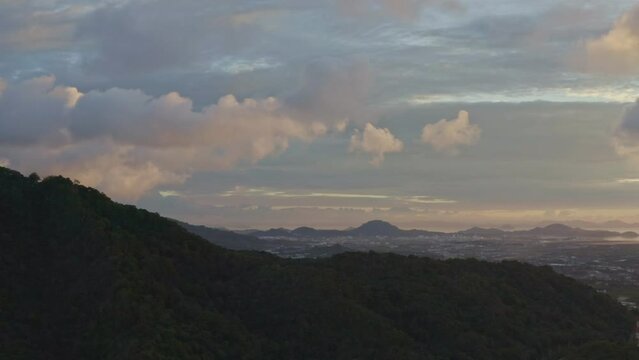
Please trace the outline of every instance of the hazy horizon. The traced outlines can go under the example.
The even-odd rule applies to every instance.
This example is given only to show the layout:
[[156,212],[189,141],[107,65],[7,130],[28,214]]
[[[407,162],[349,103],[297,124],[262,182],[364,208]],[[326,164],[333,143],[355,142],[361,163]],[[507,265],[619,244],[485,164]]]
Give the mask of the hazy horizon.
[[[218,228],[233,231],[257,230],[262,231],[276,229],[283,229],[292,230],[302,227],[310,227],[320,230],[350,230],[372,221],[382,221],[398,227],[403,230],[427,230],[445,232],[455,232],[467,230],[473,228],[482,228],[487,229],[492,228],[507,231],[528,230],[539,227],[545,227],[550,225],[559,224],[587,230],[602,230],[622,232],[639,230],[639,224],[631,223],[617,224],[598,223],[579,220],[561,222],[549,220],[515,226],[511,224],[503,224],[499,225],[493,224],[472,224],[468,226],[464,226],[459,224],[441,223],[427,224],[416,224],[415,226],[408,224],[399,224],[390,222],[383,219],[372,218],[361,223],[355,223],[345,227],[325,225],[319,226],[311,226],[304,224],[292,224],[288,226],[260,227],[227,227],[193,223],[190,225],[201,225],[214,228]],[[175,220],[184,221],[180,219]]]

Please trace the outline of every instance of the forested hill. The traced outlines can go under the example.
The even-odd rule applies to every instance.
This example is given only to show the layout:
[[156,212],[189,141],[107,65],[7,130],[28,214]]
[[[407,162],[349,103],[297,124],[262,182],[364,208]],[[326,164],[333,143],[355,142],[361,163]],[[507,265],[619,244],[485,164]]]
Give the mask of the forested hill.
[[470,260],[441,261],[384,254],[343,254],[329,259],[292,261],[261,253],[224,250],[186,232],[178,224],[146,211],[115,203],[96,190],[76,185],[61,176],[41,180],[0,167],[0,359],[386,359],[557,359],[574,351],[573,355],[614,352],[635,356],[632,348],[619,345],[628,339],[633,323],[631,316],[613,300],[551,270],[513,262],[494,264]]

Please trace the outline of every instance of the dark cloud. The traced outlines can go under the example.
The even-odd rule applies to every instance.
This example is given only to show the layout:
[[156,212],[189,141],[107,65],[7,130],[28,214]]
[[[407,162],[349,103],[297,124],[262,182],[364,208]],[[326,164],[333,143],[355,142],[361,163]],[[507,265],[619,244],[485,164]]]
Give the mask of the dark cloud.
[[368,105],[369,95],[374,83],[374,73],[367,61],[350,61],[331,59],[317,60],[305,66],[302,76],[300,88],[289,99],[289,103],[300,112],[312,114],[319,119],[328,119],[334,123],[339,123],[353,121],[361,123],[371,120],[372,114]]
[[118,77],[133,73],[146,73],[168,68],[183,67],[187,68],[203,59],[205,50],[215,51],[220,49],[219,41],[230,35],[231,28],[219,27],[220,22],[225,22],[224,18],[220,19],[220,10],[206,6],[205,2],[192,0],[178,2],[162,0],[141,2],[135,1],[105,6],[97,10],[83,20],[78,27],[78,37],[95,45],[94,53],[86,54],[87,70]]
[[76,21],[90,9],[87,5],[70,1],[24,1],[11,0],[0,2],[0,53],[15,52],[29,52],[51,50],[69,46],[73,36]]
[[622,117],[620,122],[613,132],[613,141],[615,148],[620,155],[635,158],[639,155],[639,99],[637,102],[626,109]]
[[3,85],[4,91],[0,91],[0,145],[4,144],[25,146],[36,143],[63,144],[67,142],[69,134],[65,130],[68,125],[68,115],[80,95],[75,88],[55,86],[55,77],[48,76],[32,79],[15,85]]

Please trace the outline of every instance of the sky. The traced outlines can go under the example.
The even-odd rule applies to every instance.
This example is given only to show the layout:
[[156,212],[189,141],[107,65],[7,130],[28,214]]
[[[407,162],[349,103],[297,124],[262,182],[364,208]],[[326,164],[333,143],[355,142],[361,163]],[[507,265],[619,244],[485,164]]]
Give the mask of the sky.
[[405,228],[460,229],[475,226],[530,226],[543,222],[639,220],[639,7],[635,1],[579,0],[483,0],[182,0],[0,0],[0,165],[45,175],[61,174],[98,189],[114,199],[192,223],[233,229],[310,226],[341,229],[374,219],[384,219]]

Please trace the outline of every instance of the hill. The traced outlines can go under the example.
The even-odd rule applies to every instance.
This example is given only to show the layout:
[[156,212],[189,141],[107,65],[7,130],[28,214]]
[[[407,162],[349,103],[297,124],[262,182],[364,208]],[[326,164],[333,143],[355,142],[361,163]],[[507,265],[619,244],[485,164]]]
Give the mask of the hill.
[[199,236],[221,247],[233,250],[264,250],[266,241],[257,238],[253,236],[241,234],[225,230],[217,229],[199,225],[193,225],[186,223],[177,221],[177,223],[189,232]]
[[385,236],[392,237],[397,236],[401,234],[402,230],[396,226],[384,221],[378,220],[374,220],[363,224],[356,228],[349,231],[348,232],[354,235],[363,236]]
[[[255,250],[278,254],[280,256],[285,257],[298,258],[302,257],[309,258],[315,258],[326,257],[346,252],[352,252],[353,250],[338,244],[328,246],[320,244],[301,242],[287,239],[286,237],[278,236],[258,238],[254,236],[217,229],[199,225],[193,225],[183,222],[175,221],[182,227],[191,233],[197,235],[206,240],[216,245],[227,249],[236,250]],[[293,232],[318,231],[310,228],[302,228],[294,230]]]
[[78,185],[60,176],[38,180],[0,167],[0,359],[406,359],[555,359],[598,340],[614,347],[628,338],[634,319],[615,301],[549,269],[515,262],[489,263],[471,260],[440,261],[423,258],[371,253],[347,253],[324,259],[298,261],[282,259],[262,253],[225,250],[187,232],[175,222],[146,211],[112,202],[98,191]]

